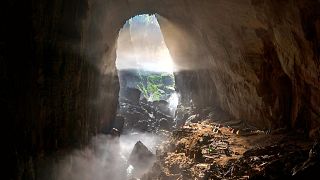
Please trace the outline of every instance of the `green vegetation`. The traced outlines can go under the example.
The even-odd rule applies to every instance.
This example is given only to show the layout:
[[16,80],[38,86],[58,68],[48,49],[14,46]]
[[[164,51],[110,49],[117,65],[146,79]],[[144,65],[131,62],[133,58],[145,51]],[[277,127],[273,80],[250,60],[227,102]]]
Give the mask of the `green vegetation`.
[[157,101],[161,99],[174,91],[174,78],[173,74],[161,73],[163,74],[156,74],[148,73],[143,75],[139,72],[140,80],[141,80],[137,86],[137,87],[142,93],[145,98],[150,101]]

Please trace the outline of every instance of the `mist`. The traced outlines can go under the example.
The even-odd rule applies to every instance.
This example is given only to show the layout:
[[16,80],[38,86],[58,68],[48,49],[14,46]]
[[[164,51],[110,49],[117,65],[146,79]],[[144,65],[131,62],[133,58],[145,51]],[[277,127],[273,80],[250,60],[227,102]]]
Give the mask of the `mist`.
[[[79,150],[75,150],[61,158],[52,165],[50,172],[53,172],[53,180],[122,180],[135,178],[139,178],[151,168],[155,159],[147,162],[137,162],[134,164],[141,164],[141,166],[130,164],[129,159],[131,153],[136,143],[140,140],[154,155],[156,150],[157,145],[162,142],[165,138],[149,133],[143,133],[135,131],[118,137],[114,137],[107,135],[99,135],[91,139],[90,145],[83,149]],[[120,30],[117,45],[117,59],[116,64],[118,70],[129,69],[143,69],[147,71],[160,72],[168,72],[172,73],[174,70],[174,64],[168,49],[164,41],[162,33],[159,24],[155,15],[139,15],[127,21],[123,28]],[[178,102],[178,97],[175,93],[170,99],[170,109],[174,112]]]
[[128,20],[124,26],[120,31],[117,43],[117,58],[116,65],[119,70],[126,69],[144,69],[149,71],[160,72],[174,72],[174,64],[168,49],[165,43],[159,24],[155,15],[138,15]]
[[135,178],[139,178],[151,168],[153,162],[147,164],[141,170],[141,167],[135,167],[129,164],[128,159],[133,148],[136,142],[140,141],[151,151],[155,154],[156,147],[163,139],[153,134],[133,132],[126,135],[122,135],[120,138],[107,135],[99,135],[93,138],[89,146],[81,150],[76,150],[61,159],[51,167],[54,175],[53,179],[56,180],[122,180]]

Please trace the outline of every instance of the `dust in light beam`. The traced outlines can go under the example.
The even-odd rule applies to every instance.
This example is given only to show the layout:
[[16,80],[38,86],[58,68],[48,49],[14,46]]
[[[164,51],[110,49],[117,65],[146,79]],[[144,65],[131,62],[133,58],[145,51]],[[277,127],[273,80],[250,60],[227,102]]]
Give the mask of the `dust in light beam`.
[[118,70],[125,69],[142,69],[147,71],[162,72],[168,72],[172,73],[174,70],[174,64],[168,49],[165,43],[159,24],[155,15],[149,15],[145,14],[136,16],[127,21],[123,28],[120,30],[118,39],[117,44],[117,58],[116,65]]

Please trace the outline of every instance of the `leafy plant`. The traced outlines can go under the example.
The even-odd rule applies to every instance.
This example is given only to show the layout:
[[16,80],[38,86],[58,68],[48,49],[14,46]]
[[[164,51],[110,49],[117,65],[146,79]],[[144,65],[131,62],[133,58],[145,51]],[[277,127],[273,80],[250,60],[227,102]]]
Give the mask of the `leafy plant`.
[[[139,72],[140,79],[141,81],[137,86],[137,87],[142,93],[144,97],[150,101],[156,101],[162,99],[160,98],[166,94],[166,91],[172,91],[174,88],[174,84],[173,75],[171,74],[161,73],[163,74],[152,74],[145,76],[146,75],[142,76]],[[168,75],[170,79],[171,77],[173,83],[168,85],[165,85],[164,80],[166,78],[168,78]]]

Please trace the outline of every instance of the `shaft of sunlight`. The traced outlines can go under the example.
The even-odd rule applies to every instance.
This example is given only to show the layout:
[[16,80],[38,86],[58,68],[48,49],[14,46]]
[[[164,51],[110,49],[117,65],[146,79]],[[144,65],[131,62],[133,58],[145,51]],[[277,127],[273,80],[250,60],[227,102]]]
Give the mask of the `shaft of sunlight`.
[[143,69],[147,71],[160,72],[168,72],[172,73],[174,70],[174,64],[168,49],[166,45],[161,31],[160,26],[155,15],[147,15],[145,14],[136,16],[127,21],[122,30],[120,30],[117,45],[117,58],[116,65],[118,70],[127,69]]

